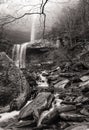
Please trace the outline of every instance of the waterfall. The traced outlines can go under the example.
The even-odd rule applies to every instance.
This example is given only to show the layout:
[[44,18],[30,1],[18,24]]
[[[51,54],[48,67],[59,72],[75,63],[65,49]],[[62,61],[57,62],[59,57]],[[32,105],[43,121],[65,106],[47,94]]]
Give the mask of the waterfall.
[[13,61],[15,61],[16,66],[19,67],[20,67],[20,59],[19,61],[20,57],[20,44],[15,44],[12,51],[12,57]]
[[21,44],[15,44],[13,48],[12,54],[12,58],[15,63],[16,66],[20,68],[25,68],[26,66],[26,53],[27,45],[30,43],[28,42],[26,43],[24,43],[20,45]]
[[26,68],[26,52],[27,46],[29,43],[28,41],[27,43],[21,44],[20,55],[20,68]]
[[21,44],[15,44],[12,51],[12,58],[15,63],[17,67],[22,68],[26,68],[26,51],[27,47],[29,44],[34,42],[35,38],[35,23],[37,15],[33,15],[32,19],[31,32],[31,37],[30,41],[32,42],[28,42]]
[[35,15],[37,14],[33,15],[32,19],[32,23],[31,32],[31,41],[32,43],[35,39],[35,34],[36,30],[35,29],[36,27],[35,26],[37,15]]

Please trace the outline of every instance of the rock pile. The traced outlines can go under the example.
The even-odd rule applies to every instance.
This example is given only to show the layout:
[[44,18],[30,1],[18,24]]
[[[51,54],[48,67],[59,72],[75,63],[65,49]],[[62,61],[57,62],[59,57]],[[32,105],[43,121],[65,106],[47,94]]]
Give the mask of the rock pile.
[[80,128],[86,130],[89,128],[88,124],[89,118],[89,108],[88,110],[89,102],[89,79],[89,75],[83,72],[82,75],[82,76],[78,73],[71,73],[73,72],[67,73],[61,72],[60,68],[57,68],[57,69],[47,72],[41,73],[48,79],[49,87],[49,88],[53,86],[54,90],[54,92],[48,92],[48,89],[43,90],[43,92],[38,93],[38,95],[26,106],[22,108],[18,117],[19,121],[18,122],[15,126],[16,129],[22,129],[25,127],[29,129],[42,129],[46,130],[53,129],[58,130],[58,129],[62,130],[66,129],[67,130],[77,130]]
[[[34,87],[34,82],[36,86],[36,93],[34,97],[30,102],[22,107],[19,114],[14,118],[13,122],[8,123],[3,129],[8,130],[12,130],[10,129],[17,130],[67,130],[80,130],[78,129],[84,130],[88,130],[89,128],[89,77],[89,73],[88,68],[84,65],[80,63],[80,64],[77,63],[76,65],[72,65],[72,67],[69,63],[63,70],[59,67],[55,69],[47,71],[44,71],[40,74],[44,77],[45,77],[48,84],[48,86],[44,86],[44,87],[40,85],[42,81],[42,84],[45,83],[42,79],[41,81],[39,74],[37,73],[33,76],[30,75],[26,77],[22,76],[24,74],[19,69],[15,67],[16,71],[14,72],[19,72],[19,73],[22,78],[22,84],[21,95],[23,96],[20,96],[22,100],[20,100],[24,102],[23,97],[24,93],[27,97],[29,90],[27,93],[27,87],[26,86],[28,81],[32,88]],[[9,79],[9,83],[10,81],[14,84],[16,83],[15,87],[17,87],[16,90],[17,90],[21,87],[19,82],[17,82],[19,77],[17,78],[15,77],[10,68],[7,67],[10,64],[13,66],[12,64],[14,64],[12,60],[8,65],[8,62],[4,62],[3,58],[0,58],[0,66],[5,67],[3,70],[7,69],[7,72],[11,71],[10,72],[8,78],[4,79],[6,75],[1,78],[2,80],[1,84],[7,80],[5,79]],[[16,73],[16,76],[18,76],[18,73]],[[17,95],[16,99],[19,99]],[[33,79],[31,81],[30,83],[30,81],[31,78]],[[11,91],[12,89],[14,87],[11,87]],[[21,104],[23,102],[18,102]],[[5,63],[7,63],[6,67],[5,64]],[[5,53],[5,57],[7,57]],[[8,60],[8,58],[4,58],[6,59]],[[40,84],[38,83],[40,80]],[[25,86],[26,88],[26,90],[25,91]],[[11,69],[14,70],[14,69],[15,68]],[[14,100],[10,101],[13,102],[13,101]],[[33,78],[32,77],[36,77],[34,78]]]

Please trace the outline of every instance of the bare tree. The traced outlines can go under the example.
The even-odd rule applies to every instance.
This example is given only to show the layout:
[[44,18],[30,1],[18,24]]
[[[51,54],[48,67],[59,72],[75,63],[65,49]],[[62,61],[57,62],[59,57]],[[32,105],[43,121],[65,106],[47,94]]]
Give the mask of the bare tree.
[[[20,19],[25,18],[23,17],[30,15],[28,16],[32,15],[36,15],[34,14],[39,15],[43,17],[43,36],[44,38],[46,23],[46,14],[47,16],[46,11],[46,6],[48,2],[50,3],[54,2],[52,3],[56,4],[54,3],[59,4],[63,4],[67,2],[60,2],[60,0],[53,1],[51,0],[40,0],[42,1],[38,4],[32,5],[30,3],[25,5],[22,5],[16,10],[15,15],[11,15],[11,14],[5,16],[0,19],[0,26],[3,27],[4,27],[9,24],[15,22]],[[19,11],[24,9],[24,8],[28,7],[29,7],[29,9],[29,10],[25,12],[23,14],[21,13],[20,15]],[[39,11],[38,11],[34,9],[39,8]],[[67,3],[71,1],[72,0],[68,0]],[[30,9],[31,6],[33,8]],[[9,9],[9,4],[8,7]],[[3,2],[5,2],[4,0]]]
[[[48,1],[49,0],[41,0],[40,6],[39,4],[40,11],[39,9],[39,11],[33,11],[32,13],[32,9],[34,10],[34,7],[34,6],[38,6],[39,5],[33,5],[32,4],[33,8],[31,9],[27,12],[25,12],[25,13],[21,15],[16,17],[11,15],[7,15],[1,18],[0,20],[0,24],[1,28],[3,28],[7,25],[16,21],[23,18],[28,15],[39,15],[44,17],[43,24],[44,22],[43,26],[44,26],[43,32],[43,36],[44,36],[45,30],[46,18],[45,7]],[[23,9],[25,6],[22,7]],[[18,10],[19,11],[21,8]],[[31,6],[30,4],[29,6]],[[27,7],[27,4],[26,6]]]

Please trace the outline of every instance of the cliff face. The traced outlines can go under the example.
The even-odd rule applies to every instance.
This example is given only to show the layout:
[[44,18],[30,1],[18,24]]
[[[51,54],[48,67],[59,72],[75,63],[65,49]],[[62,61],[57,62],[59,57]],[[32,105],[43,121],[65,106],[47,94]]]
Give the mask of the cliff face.
[[68,50],[65,46],[64,48],[59,42],[59,46],[56,46],[56,42],[54,42],[46,40],[37,40],[39,41],[35,41],[33,44],[29,44],[29,46],[27,48],[26,61],[28,66],[30,66],[32,64],[33,66],[37,65],[36,66],[44,68],[44,65],[46,70],[48,65],[49,66],[51,67],[55,65],[59,65],[59,66],[64,62],[69,61],[68,57],[67,56]]
[[26,100],[27,97],[29,92],[29,87],[24,75],[23,74],[21,70],[17,67],[16,67],[14,63],[6,54],[7,53],[1,52],[0,55],[0,106],[5,106],[9,104],[10,105],[10,109],[20,109],[23,105]]

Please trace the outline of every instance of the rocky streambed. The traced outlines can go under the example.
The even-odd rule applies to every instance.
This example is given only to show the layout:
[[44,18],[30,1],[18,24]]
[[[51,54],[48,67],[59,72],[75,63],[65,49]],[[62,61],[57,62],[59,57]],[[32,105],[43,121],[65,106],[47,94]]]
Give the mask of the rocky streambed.
[[72,66],[71,65],[67,66],[63,69],[58,66],[57,65],[54,69],[37,72],[30,73],[29,71],[21,70],[15,66],[14,62],[4,53],[0,53],[0,114],[0,124],[1,130],[88,130],[89,128],[89,74],[89,69],[82,64],[76,64]]

